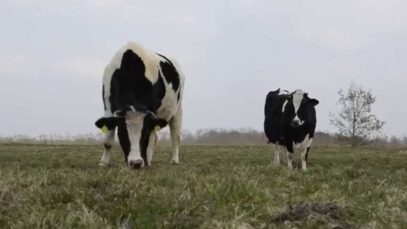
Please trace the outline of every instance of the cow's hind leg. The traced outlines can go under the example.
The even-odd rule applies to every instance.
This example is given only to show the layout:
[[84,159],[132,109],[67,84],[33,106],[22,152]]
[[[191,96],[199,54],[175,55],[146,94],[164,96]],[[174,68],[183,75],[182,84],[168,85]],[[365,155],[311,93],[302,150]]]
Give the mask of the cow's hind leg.
[[99,163],[99,166],[101,166],[105,167],[110,165],[111,153],[111,149],[113,146],[114,142],[115,128],[108,130],[104,137],[104,142],[103,140],[104,147],[104,151],[101,159]]
[[181,138],[182,115],[182,107],[179,107],[179,108],[175,116],[169,121],[169,125],[171,134],[172,145],[173,147],[171,163],[174,164],[179,164],[179,150]]

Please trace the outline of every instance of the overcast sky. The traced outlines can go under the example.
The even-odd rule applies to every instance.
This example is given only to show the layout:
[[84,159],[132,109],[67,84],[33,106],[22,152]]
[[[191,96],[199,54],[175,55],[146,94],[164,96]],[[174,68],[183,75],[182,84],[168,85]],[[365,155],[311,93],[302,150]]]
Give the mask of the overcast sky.
[[379,119],[386,121],[384,132],[388,135],[407,136],[407,89],[407,0],[340,0],[335,1],[317,0],[300,1],[242,0],[171,1],[163,0],[135,1],[115,0],[3,0],[0,6],[0,133],[0,136],[18,135],[98,133],[93,122],[103,114],[103,105],[101,95],[102,72],[105,66],[120,47],[130,40],[137,41],[146,48],[177,58],[186,76],[184,100],[184,129],[191,130],[214,128],[253,128],[262,131],[264,99],[268,91],[280,88],[291,90],[301,88],[321,102],[317,107],[318,119],[317,129],[332,132],[336,130],[329,125],[329,113],[336,110],[337,90],[348,87],[352,80],[371,90],[378,100],[373,108]]

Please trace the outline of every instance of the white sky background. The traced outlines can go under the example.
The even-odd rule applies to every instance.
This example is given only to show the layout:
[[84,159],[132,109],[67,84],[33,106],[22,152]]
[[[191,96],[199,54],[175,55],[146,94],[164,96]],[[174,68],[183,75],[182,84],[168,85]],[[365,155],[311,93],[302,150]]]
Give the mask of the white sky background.
[[347,88],[352,80],[370,89],[377,98],[374,111],[380,119],[386,121],[384,132],[388,135],[407,136],[407,90],[407,1],[400,0],[282,1],[260,0],[157,1],[95,0],[3,0],[0,6],[0,135],[5,136],[17,134],[70,134],[98,132],[93,122],[103,114],[103,105],[101,95],[102,71],[117,50],[129,40],[134,40],[151,50],[176,58],[181,65],[186,77],[184,101],[184,129],[191,130],[214,128],[253,128],[262,131],[264,99],[268,91],[280,88],[291,90],[302,88],[321,102],[317,107],[318,119],[317,129],[333,132],[334,128],[329,125],[329,113],[336,110],[337,91],[341,88]]

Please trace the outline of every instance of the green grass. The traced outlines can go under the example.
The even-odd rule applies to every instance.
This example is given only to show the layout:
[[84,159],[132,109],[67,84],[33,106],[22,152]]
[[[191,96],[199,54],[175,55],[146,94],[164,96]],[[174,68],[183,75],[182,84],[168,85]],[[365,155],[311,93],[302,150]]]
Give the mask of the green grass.
[[[329,227],[376,228],[407,228],[407,150],[328,148],[311,149],[309,169],[306,173],[298,169],[292,172],[287,170],[286,165],[277,167],[271,165],[273,153],[271,146],[183,146],[180,156],[181,163],[178,167],[170,165],[170,147],[158,147],[153,158],[153,168],[137,171],[131,170],[124,166],[122,153],[115,146],[113,166],[109,168],[101,168],[97,166],[101,155],[102,146],[46,146],[0,145],[0,228],[191,228],[325,228]],[[282,221],[276,220],[281,213],[292,214],[299,214],[293,210],[301,204],[334,204],[339,210],[336,214],[320,213],[311,210]],[[298,153],[295,157],[298,166]]]

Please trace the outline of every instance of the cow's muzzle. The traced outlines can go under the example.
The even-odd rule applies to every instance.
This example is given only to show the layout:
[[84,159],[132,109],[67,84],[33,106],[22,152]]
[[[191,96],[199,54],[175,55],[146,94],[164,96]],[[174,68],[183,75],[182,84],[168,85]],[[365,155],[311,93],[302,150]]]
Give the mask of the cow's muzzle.
[[304,121],[302,121],[299,119],[295,119],[291,122],[291,126],[295,128],[297,128],[303,125],[304,123]]
[[142,169],[144,166],[144,160],[142,159],[135,159],[137,160],[132,159],[134,160],[129,160],[128,163],[129,167],[133,169]]

